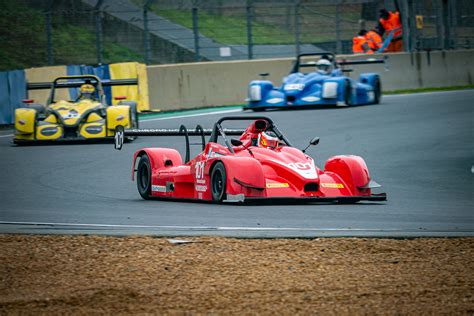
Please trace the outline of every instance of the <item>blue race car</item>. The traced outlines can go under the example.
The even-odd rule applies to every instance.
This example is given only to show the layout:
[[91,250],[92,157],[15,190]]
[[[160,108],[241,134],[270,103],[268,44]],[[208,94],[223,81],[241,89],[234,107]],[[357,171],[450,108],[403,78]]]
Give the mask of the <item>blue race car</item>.
[[[243,108],[258,111],[273,108],[286,108],[309,107],[320,105],[332,105],[343,106],[369,104],[378,104],[381,99],[381,85],[380,76],[375,73],[364,73],[360,75],[359,82],[343,74],[353,70],[342,68],[346,65],[351,65],[375,63],[384,63],[385,59],[374,59],[350,61],[336,61],[334,54],[329,52],[300,54],[290,74],[284,78],[280,87],[275,87],[271,81],[265,80],[255,80],[250,83],[248,89],[248,105]],[[304,73],[300,69],[313,66],[316,70],[312,72]],[[264,77],[269,74],[259,74]],[[315,57],[312,61],[310,57]]]

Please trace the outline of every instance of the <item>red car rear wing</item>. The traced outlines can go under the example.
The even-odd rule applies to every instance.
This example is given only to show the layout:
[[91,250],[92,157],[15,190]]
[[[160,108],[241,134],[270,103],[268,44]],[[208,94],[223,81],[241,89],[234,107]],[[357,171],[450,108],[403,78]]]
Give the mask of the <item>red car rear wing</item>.
[[[150,136],[184,136],[186,143],[186,151],[185,162],[190,161],[190,145],[201,145],[204,151],[206,144],[205,136],[209,136],[212,135],[213,129],[204,129],[198,124],[195,129],[188,129],[182,124],[179,129],[130,129],[124,130],[123,126],[117,126],[115,133],[115,137],[114,148],[121,151],[125,137]],[[245,129],[223,129],[223,131],[226,135],[235,136],[241,136],[245,131]],[[189,136],[201,136],[201,143],[190,143]]]
[[[210,136],[212,132],[212,129],[204,129],[199,125],[194,129],[188,129],[181,125],[181,128],[177,129],[131,129],[123,130],[124,136],[183,136],[187,135],[190,136]],[[227,135],[238,136],[245,132],[245,129],[224,129],[224,131]]]
[[182,124],[179,129],[129,129],[125,130],[122,126],[117,126],[115,133],[115,141],[114,145],[116,150],[121,150],[126,136],[127,137],[148,136],[184,136],[186,141],[186,162],[189,161],[190,144],[189,137],[192,136],[201,136],[201,143],[195,143],[192,145],[202,145],[202,149],[204,150],[206,144],[205,137],[210,135],[210,142],[217,142],[218,134],[222,137],[228,148],[231,153],[235,153],[230,140],[225,136],[240,136],[247,131],[244,129],[239,129],[223,128],[221,124],[225,121],[255,120],[255,124],[260,123],[260,129],[264,130],[269,129],[273,131],[277,136],[289,146],[291,145],[287,138],[279,131],[277,127],[270,118],[262,116],[233,116],[229,117],[223,117],[215,123],[213,129],[204,129],[198,124],[195,129],[188,129]]

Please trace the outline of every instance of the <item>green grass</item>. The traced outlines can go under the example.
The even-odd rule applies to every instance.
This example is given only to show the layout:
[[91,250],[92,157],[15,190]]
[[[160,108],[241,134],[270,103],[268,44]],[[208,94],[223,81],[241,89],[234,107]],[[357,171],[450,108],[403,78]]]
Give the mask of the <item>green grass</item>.
[[[0,0],[0,44],[0,70],[7,70],[43,66],[47,65],[47,46],[46,25],[44,12],[25,5],[19,4],[14,1]],[[60,20],[55,16],[53,20],[52,40],[53,46],[53,60],[55,65],[80,64],[97,64],[95,36],[94,32],[87,28],[70,24],[68,20]],[[114,43],[111,39],[105,38],[103,45],[103,62],[108,63],[130,61],[142,61],[142,55],[133,52],[120,44]]]
[[[232,44],[247,44],[247,23],[245,17],[234,17],[214,15],[203,12],[199,12],[199,29],[200,33],[221,43]],[[295,38],[293,34],[266,24],[260,23],[252,23],[253,44],[272,44],[293,43]],[[153,7],[153,11],[158,15],[171,21],[191,29],[193,28],[192,18],[192,14],[190,10],[183,11],[181,10],[159,10]]]
[[[61,30],[57,32],[53,31],[54,55],[55,62],[61,64],[97,64],[96,39],[94,33],[82,27],[71,25],[61,23]],[[128,61],[142,61],[142,55],[133,52],[125,47],[106,39],[104,40],[103,47],[103,59],[106,63],[110,63]]]
[[413,89],[403,89],[397,90],[383,91],[383,94],[388,94],[386,95],[393,94],[399,94],[418,93],[427,92],[446,91],[459,90],[474,89],[474,85],[465,85],[461,86],[440,87],[427,88]]
[[[209,14],[204,10],[200,10],[198,14],[198,27],[200,33],[220,43],[227,44],[247,44],[247,23],[244,8],[238,14],[230,15],[225,15]],[[252,38],[253,44],[294,44],[295,40],[295,32],[276,23],[278,19],[285,19],[285,11],[281,8],[276,8],[268,13],[260,13],[263,15],[268,14],[272,16],[279,16],[274,23],[270,23],[252,22]],[[300,40],[303,43],[309,43],[329,41],[335,41],[334,23],[332,19],[317,17],[306,12],[308,14],[302,14]],[[192,15],[191,10],[162,9],[156,6],[152,6],[151,9],[157,15],[176,23],[191,29],[193,28]],[[358,30],[356,25],[353,30],[343,31],[342,38],[352,38],[353,34]],[[135,0],[138,4],[139,0]],[[293,20],[291,16],[291,24]]]

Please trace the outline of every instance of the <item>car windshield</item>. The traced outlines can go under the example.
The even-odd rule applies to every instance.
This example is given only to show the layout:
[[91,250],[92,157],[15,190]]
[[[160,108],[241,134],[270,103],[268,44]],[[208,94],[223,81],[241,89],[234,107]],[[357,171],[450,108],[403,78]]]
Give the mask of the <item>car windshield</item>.
[[[265,132],[276,135],[280,141],[282,145],[288,146],[292,147],[292,146],[286,137],[278,129],[271,119],[264,117],[256,117],[251,116],[247,117],[231,117],[223,118],[215,124],[213,132],[211,136],[210,141],[226,145],[231,151],[230,137],[225,133],[236,135],[232,131],[242,129],[242,122],[246,123],[247,129],[245,133],[253,134],[257,134],[261,132]],[[246,122],[250,122],[250,125]]]
[[[81,77],[76,77],[73,76],[69,77],[62,77],[58,78],[53,82],[51,91],[50,95],[49,104],[56,102],[57,92],[58,89],[68,89],[69,100],[72,102],[78,102],[82,100],[99,100],[101,93],[101,87],[98,80],[94,76],[88,77],[87,76]],[[73,87],[69,86],[73,83]]]
[[301,73],[303,74],[314,73],[317,65],[318,61],[325,60],[330,61],[332,70],[337,68],[335,56],[333,53],[327,52],[322,52],[318,53],[302,54],[298,55],[297,59],[290,73]]

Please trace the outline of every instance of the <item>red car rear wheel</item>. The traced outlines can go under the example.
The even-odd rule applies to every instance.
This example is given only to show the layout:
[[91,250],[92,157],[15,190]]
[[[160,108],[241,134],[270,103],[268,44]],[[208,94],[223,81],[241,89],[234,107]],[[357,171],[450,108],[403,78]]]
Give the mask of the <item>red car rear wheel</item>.
[[214,202],[222,202],[226,197],[226,170],[224,165],[222,162],[218,161],[212,170],[211,175],[211,186],[212,198]]

